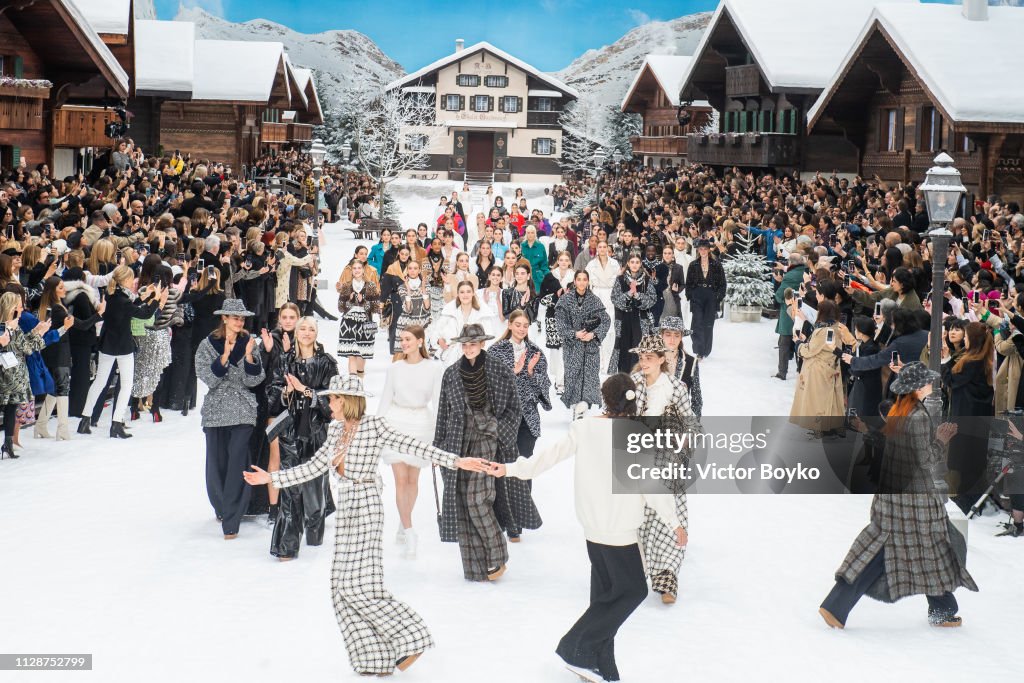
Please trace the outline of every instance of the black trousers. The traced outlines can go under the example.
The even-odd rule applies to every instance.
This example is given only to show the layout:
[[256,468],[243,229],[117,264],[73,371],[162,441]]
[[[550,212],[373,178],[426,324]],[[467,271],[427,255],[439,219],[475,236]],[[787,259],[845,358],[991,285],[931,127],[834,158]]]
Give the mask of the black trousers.
[[646,598],[648,591],[640,550],[637,544],[626,546],[609,546],[587,541],[587,548],[592,568],[590,606],[560,641],[556,653],[567,663],[578,667],[598,671],[605,680],[618,681],[619,677],[614,655],[614,636],[629,616]]
[[[115,378],[113,390],[111,396],[111,404],[116,405],[117,398],[121,389],[120,375],[117,371],[117,364],[113,363],[107,378],[96,377],[94,381],[100,382],[104,382],[104,389],[100,394],[91,414],[91,419],[94,424],[99,421],[105,406],[105,400],[110,386],[111,378]],[[130,386],[127,390],[131,390]]]
[[697,287],[691,296],[690,305],[692,316],[691,324],[692,330],[692,346],[694,354],[701,357],[708,357],[712,351],[714,325],[718,310],[718,302],[712,289],[708,287]]
[[[868,564],[852,585],[841,579],[837,579],[834,587],[821,605],[845,625],[850,611],[876,580],[880,578],[885,572],[884,548]],[[930,618],[949,618],[955,616],[959,606],[952,593],[947,592],[939,596],[926,596],[929,606],[928,613]]]
[[223,534],[234,534],[238,532],[241,520],[247,508],[252,488],[244,481],[242,474],[249,468],[250,462],[249,446],[251,434],[254,428],[252,425],[234,425],[222,427],[204,427],[207,442],[206,479],[208,497],[217,516],[222,519]]
[[402,311],[402,302],[401,298],[396,294],[391,296],[392,307],[392,315],[389,328],[389,347],[391,355],[396,353],[396,346],[398,321]]
[[[504,513],[505,510],[511,509],[510,503],[506,500],[505,487],[497,485],[494,508],[502,528],[512,539],[520,536],[519,530],[511,527],[510,521]],[[525,420],[521,419],[517,434],[517,447],[519,455],[528,458],[533,455],[537,437],[533,436]],[[532,480],[527,480],[522,483],[528,493],[532,493]]]
[[5,404],[3,407],[3,426],[5,438],[5,441],[9,442],[13,440],[16,423],[16,417],[19,404]]
[[779,335],[778,364],[778,374],[784,377],[788,374],[788,370],[789,364],[794,352],[794,345],[792,335]]
[[69,415],[73,417],[81,417],[91,384],[90,369],[92,346],[71,344],[70,348],[71,358],[71,365],[69,397]]

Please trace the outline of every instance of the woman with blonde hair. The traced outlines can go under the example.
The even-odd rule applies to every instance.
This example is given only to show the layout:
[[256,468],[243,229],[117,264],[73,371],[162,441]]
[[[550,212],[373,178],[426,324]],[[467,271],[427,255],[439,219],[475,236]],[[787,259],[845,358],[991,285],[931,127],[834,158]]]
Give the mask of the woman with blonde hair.
[[110,240],[104,238],[99,240],[91,247],[89,255],[84,268],[86,271],[95,276],[104,275],[112,271],[116,268],[116,257],[117,249],[114,243]]
[[168,293],[159,281],[142,288],[137,295],[133,290],[135,279],[134,272],[127,266],[123,265],[116,268],[107,287],[106,308],[103,314],[103,325],[100,337],[97,372],[89,392],[78,429],[79,434],[91,434],[90,426],[97,426],[98,420],[92,421],[91,416],[106,387],[113,365],[117,364],[121,385],[113,411],[110,438],[128,438],[132,437],[124,429],[124,422],[134,380],[136,346],[132,333],[132,320],[150,318],[166,304]]
[[0,352],[13,354],[14,364],[6,363],[0,366],[0,404],[3,408],[4,441],[0,455],[12,458],[20,457],[13,450],[18,407],[22,404],[33,400],[27,361],[27,357],[42,350],[46,344],[43,337],[50,329],[51,325],[49,321],[39,322],[30,333],[23,332],[19,324],[23,311],[23,301],[19,294],[12,292],[5,292],[0,297]]
[[456,295],[444,308],[436,323],[432,324],[430,331],[431,344],[441,349],[440,357],[446,368],[462,357],[461,345],[451,341],[468,324],[481,324],[490,335],[496,332],[499,322],[492,316],[489,308],[480,306],[473,283],[469,281],[461,281],[456,288]]
[[[393,428],[410,437],[429,443],[433,442],[438,400],[441,389],[442,366],[431,358],[427,350],[424,329],[416,324],[402,330],[399,335],[401,352],[396,354],[388,370],[378,412]],[[417,535],[413,529],[412,512],[417,499],[420,470],[430,463],[422,458],[386,449],[382,455],[383,462],[392,466],[396,487],[396,503],[401,523],[396,534],[396,543],[405,545],[404,556],[408,559],[416,559]]]
[[373,359],[377,325],[373,318],[378,309],[381,296],[379,287],[372,276],[367,276],[367,271],[372,272],[372,268],[367,268],[361,261],[353,259],[343,272],[336,287],[339,295],[338,305],[341,316],[339,327],[337,352],[338,358],[348,358],[348,374],[355,374],[360,377],[364,376],[366,359]]

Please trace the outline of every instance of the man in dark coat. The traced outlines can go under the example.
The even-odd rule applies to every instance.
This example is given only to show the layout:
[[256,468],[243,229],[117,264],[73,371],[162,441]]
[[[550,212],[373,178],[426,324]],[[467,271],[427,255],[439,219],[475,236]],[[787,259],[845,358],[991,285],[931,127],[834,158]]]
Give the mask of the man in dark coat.
[[194,212],[197,208],[203,208],[209,211],[213,211],[213,203],[205,197],[206,191],[206,186],[202,180],[195,180],[190,187],[193,196],[183,201],[179,207],[175,215],[179,217],[183,216],[191,218]]
[[789,303],[785,299],[785,290],[790,289],[796,292],[803,281],[803,277],[807,270],[803,255],[794,253],[789,256],[789,268],[779,281],[775,294],[775,300],[780,306],[776,329],[776,333],[779,335],[778,370],[774,377],[785,380],[788,372],[789,362],[794,353],[793,330],[794,323],[789,310]]
[[[455,453],[468,453],[500,463],[514,462],[518,456],[517,437],[521,411],[514,375],[504,363],[483,351],[483,343],[493,337],[486,335],[481,324],[468,324],[452,342],[462,344],[463,357],[445,371],[439,400],[434,442],[436,447]],[[495,480],[484,473],[460,473],[443,471],[444,495],[440,524],[441,541],[458,541],[466,580],[475,581],[495,580],[503,574],[508,557],[507,543],[501,527],[538,528],[541,520],[524,483],[499,482],[496,490]]]

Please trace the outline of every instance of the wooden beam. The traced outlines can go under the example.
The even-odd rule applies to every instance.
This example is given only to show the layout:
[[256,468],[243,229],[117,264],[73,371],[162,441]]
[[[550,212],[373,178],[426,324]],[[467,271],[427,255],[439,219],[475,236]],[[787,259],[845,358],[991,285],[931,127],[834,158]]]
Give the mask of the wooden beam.
[[898,69],[893,69],[890,63],[886,63],[882,60],[870,59],[865,59],[861,60],[865,68],[877,77],[880,85],[885,91],[894,96],[898,96],[900,83],[901,79],[901,75]]

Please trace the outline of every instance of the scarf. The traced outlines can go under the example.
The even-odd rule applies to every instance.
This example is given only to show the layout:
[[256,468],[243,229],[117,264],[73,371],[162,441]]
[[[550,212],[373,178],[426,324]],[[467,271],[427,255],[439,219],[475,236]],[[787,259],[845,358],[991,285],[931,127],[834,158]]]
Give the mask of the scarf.
[[481,351],[475,363],[471,364],[464,355],[459,362],[459,373],[463,383],[469,407],[474,410],[481,410],[485,408],[487,403],[487,379],[485,369],[485,352]]

